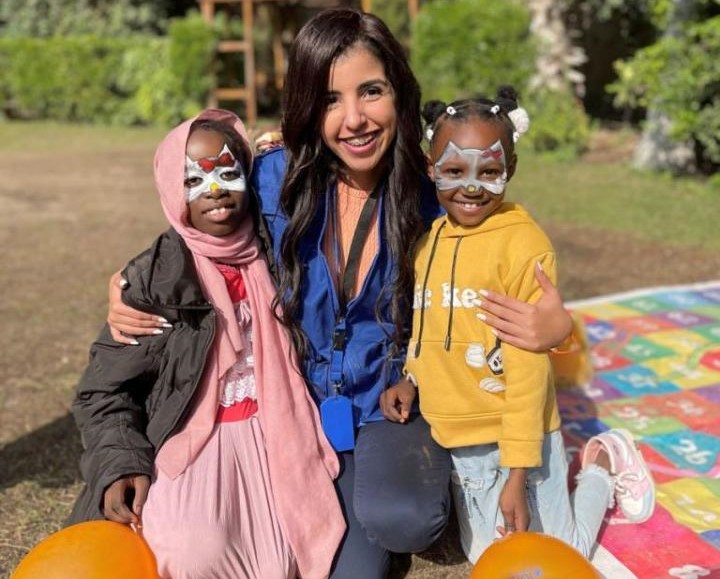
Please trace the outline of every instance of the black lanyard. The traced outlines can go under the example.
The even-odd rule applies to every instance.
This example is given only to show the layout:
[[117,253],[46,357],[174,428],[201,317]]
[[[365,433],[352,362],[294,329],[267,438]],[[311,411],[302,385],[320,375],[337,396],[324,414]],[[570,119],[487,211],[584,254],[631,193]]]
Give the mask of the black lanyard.
[[[335,389],[335,395],[340,394],[343,387],[343,380],[342,373],[346,336],[345,316],[348,303],[356,282],[360,259],[363,246],[368,234],[372,217],[377,201],[380,186],[378,185],[373,190],[365,202],[357,223],[351,243],[338,293],[339,309],[333,334],[332,348],[329,372],[330,381]],[[339,269],[340,261],[339,257],[340,253],[337,231],[337,199],[333,198],[332,210],[335,265]]]
[[[342,278],[338,292],[338,296],[340,308],[339,317],[344,317],[346,309],[356,282],[362,250],[370,228],[372,216],[377,203],[379,186],[376,186],[371,192],[364,204],[353,235]],[[339,243],[337,233],[337,224],[339,220],[337,208],[337,199],[334,204],[333,224],[335,245],[335,254],[336,265],[339,270]]]

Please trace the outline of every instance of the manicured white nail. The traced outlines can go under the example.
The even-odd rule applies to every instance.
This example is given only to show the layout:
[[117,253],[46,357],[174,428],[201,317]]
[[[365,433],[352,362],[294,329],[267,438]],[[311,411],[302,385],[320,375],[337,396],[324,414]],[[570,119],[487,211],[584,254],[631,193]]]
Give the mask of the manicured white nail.
[[474,306],[478,307],[482,307],[482,300],[478,299],[474,299],[472,302]]
[[135,345],[136,346],[141,344],[137,341],[138,340],[133,339],[130,343],[131,345]]
[[490,328],[491,333],[495,336],[498,337],[498,332],[494,328]]
[[479,313],[475,315],[477,318],[483,321],[486,321],[487,318],[485,314],[481,313]]
[[162,335],[164,333],[163,330],[158,328],[159,329],[154,329],[152,333],[155,335]]
[[167,319],[161,316],[158,316],[157,319],[157,321],[163,323],[167,323],[168,321]]
[[541,262],[537,261],[539,262],[536,262],[536,265],[539,270],[544,272],[544,269]]
[[484,289],[480,289],[479,292],[482,295],[486,297],[490,294],[489,293],[488,291]]
[[120,278],[119,283],[120,287],[123,288],[127,287],[129,282],[124,278]]
[[165,322],[162,325],[163,328],[172,328],[173,326],[172,324]]

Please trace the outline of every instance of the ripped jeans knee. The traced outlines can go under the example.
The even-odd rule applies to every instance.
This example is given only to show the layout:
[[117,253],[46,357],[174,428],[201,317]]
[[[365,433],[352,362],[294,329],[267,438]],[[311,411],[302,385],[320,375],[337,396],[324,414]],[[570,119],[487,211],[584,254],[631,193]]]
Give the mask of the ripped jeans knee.
[[499,455],[496,445],[481,445],[472,447],[453,449],[452,491],[457,515],[462,548],[469,561],[474,563],[493,541],[499,537],[497,530],[499,515],[499,496],[508,475],[507,470],[499,467]]

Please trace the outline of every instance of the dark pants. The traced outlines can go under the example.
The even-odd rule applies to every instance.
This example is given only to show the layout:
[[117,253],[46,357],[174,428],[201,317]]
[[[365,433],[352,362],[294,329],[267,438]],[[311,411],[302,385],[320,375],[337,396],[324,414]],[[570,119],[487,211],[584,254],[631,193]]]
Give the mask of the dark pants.
[[368,424],[360,428],[354,452],[340,453],[342,473],[336,482],[347,522],[348,529],[335,562],[331,579],[384,579],[389,569],[390,552],[411,553],[425,550],[439,537],[446,525],[450,509],[449,483],[451,466],[449,453],[431,439],[429,426],[419,415],[415,415],[407,425],[383,421]]

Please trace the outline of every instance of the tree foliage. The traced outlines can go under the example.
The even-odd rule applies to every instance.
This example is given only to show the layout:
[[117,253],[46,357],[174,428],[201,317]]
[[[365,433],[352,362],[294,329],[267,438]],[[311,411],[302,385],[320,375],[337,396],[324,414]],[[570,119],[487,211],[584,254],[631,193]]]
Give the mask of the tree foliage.
[[3,0],[0,4],[0,35],[8,37],[47,37],[91,34],[99,36],[120,37],[130,32],[157,33],[165,29],[166,23],[166,8],[163,2],[152,2],[140,0]]
[[461,97],[479,93],[493,95],[498,84],[510,84],[523,92],[533,71],[535,55],[533,43],[529,30],[530,17],[527,9],[518,1],[510,0],[499,2],[479,2],[475,0],[437,0],[425,5],[413,24],[411,63],[423,90],[423,96],[427,99],[437,98],[448,101]]
[[536,76],[537,40],[531,33],[531,17],[526,3],[513,0],[498,2],[479,2],[475,0],[436,0],[424,5],[413,26],[411,62],[422,88],[424,100],[438,99],[448,102],[461,98],[480,94],[492,98],[500,85],[512,85],[520,92],[522,104],[530,113],[531,127],[523,141],[538,151],[574,155],[584,149],[589,133],[587,117],[568,84],[562,82],[560,88],[541,81],[530,87],[530,79]]
[[[616,104],[655,109],[663,114],[669,121],[668,137],[675,142],[693,142],[698,150],[700,165],[704,161],[717,166],[720,162],[720,14],[712,15],[714,5],[716,10],[720,2],[688,2],[693,11],[682,20],[670,18],[667,7],[662,10],[658,7],[658,14],[665,15],[668,20],[665,26],[675,26],[664,34],[653,44],[636,52],[633,58],[615,63],[619,79],[608,88],[614,93]],[[667,1],[657,3],[665,5]]]
[[215,32],[196,14],[180,20],[173,20],[166,37],[135,34],[122,37],[102,37],[95,35],[56,36],[47,38],[13,37],[0,38],[0,99],[3,107],[10,115],[73,121],[125,124],[148,123],[173,124],[201,110],[211,83],[210,65],[214,48]]

